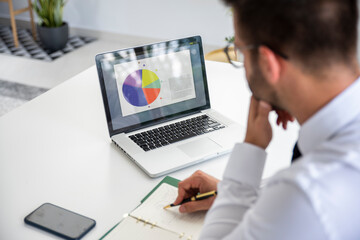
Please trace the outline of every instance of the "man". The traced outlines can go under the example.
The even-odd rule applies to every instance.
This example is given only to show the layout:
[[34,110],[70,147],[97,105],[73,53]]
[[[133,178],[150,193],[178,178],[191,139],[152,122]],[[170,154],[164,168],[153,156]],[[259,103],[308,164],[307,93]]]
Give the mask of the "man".
[[[253,95],[251,100],[245,142],[235,145],[221,182],[205,173],[199,171],[179,184],[179,195],[174,203],[178,204],[185,198],[195,194],[217,189],[218,197],[210,199],[182,204],[179,212],[190,212],[209,209],[200,239],[360,239],[360,79],[360,71],[356,57],[357,29],[357,0],[224,0],[234,9],[235,44],[238,54],[243,54],[247,80]],[[265,150],[272,138],[272,130],[268,120],[269,112],[273,109],[281,109],[278,121],[284,124],[294,116],[301,126],[297,147],[302,156],[287,169],[277,173],[260,191],[259,186],[266,157]]]

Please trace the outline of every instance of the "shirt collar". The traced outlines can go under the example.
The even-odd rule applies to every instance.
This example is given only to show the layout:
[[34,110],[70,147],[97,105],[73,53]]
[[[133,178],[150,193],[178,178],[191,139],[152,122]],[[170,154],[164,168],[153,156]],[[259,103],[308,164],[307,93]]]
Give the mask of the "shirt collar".
[[301,127],[299,134],[298,146],[301,153],[304,155],[316,148],[316,147],[329,138],[340,129],[360,114],[359,101],[360,103],[360,76],[358,79],[321,109],[306,121]]

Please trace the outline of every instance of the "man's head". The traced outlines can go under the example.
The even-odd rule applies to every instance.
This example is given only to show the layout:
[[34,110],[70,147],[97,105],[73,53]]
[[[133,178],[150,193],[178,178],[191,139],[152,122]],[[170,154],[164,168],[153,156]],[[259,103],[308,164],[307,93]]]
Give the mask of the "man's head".
[[246,44],[263,44],[276,51],[283,53],[288,56],[291,60],[296,61],[303,65],[304,69],[310,71],[319,69],[326,67],[330,62],[337,61],[351,61],[356,52],[357,36],[357,21],[358,15],[357,0],[223,0],[227,3],[231,5],[236,13],[236,19],[239,29],[239,35]]
[[291,67],[300,73],[319,78],[328,72],[335,65],[356,66],[357,30],[357,21],[358,17],[357,0],[223,0],[234,9],[235,40],[238,47],[253,45],[258,46],[250,50],[243,51],[245,56],[245,66],[250,87],[256,97],[264,100],[279,108],[285,108],[280,89],[276,89],[271,82],[285,76],[289,78],[293,75],[284,73]]

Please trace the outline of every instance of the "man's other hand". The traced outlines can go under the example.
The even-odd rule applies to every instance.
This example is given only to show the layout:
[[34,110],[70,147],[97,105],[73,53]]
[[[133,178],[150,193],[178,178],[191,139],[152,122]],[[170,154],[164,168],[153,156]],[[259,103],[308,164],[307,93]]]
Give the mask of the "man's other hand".
[[252,95],[251,99],[248,119],[246,136],[245,137],[245,142],[255,145],[264,149],[266,149],[270,142],[272,138],[272,129],[268,119],[269,114],[272,108],[269,104],[261,100],[256,100]]
[[[180,182],[178,186],[178,196],[174,203],[176,205],[181,203],[184,199],[195,196],[199,193],[204,193],[212,191],[217,189],[217,185],[219,180],[199,170],[198,170],[188,178]],[[178,210],[182,213],[187,213],[199,211],[204,210],[208,210],[212,205],[215,199],[215,196],[203,200],[195,201],[182,204]]]
[[287,124],[289,121],[292,122],[296,119],[286,111],[284,110],[275,109],[275,111],[278,117],[276,122],[279,127],[282,124],[284,130],[288,129],[287,128]]

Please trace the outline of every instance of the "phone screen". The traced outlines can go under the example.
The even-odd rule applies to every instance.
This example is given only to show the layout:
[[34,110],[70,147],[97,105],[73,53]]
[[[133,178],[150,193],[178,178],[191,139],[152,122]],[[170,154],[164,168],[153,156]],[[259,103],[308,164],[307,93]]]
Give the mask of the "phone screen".
[[54,205],[49,203],[45,203],[28,215],[25,219],[26,223],[42,229],[62,237],[69,239],[79,239],[92,229],[96,224],[95,220],[89,218]]

